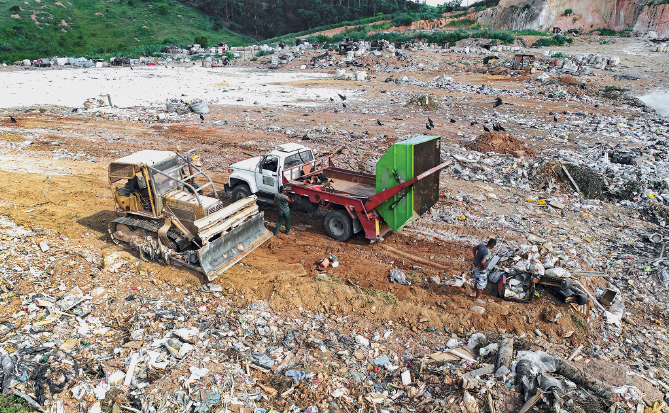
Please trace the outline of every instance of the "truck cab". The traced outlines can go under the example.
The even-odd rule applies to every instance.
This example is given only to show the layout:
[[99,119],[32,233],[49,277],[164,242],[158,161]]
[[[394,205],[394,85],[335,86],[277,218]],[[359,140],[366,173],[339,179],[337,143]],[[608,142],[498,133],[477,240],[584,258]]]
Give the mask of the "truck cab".
[[[305,168],[310,168],[314,159],[313,150],[303,145],[295,143],[286,143],[265,155],[255,157],[238,162],[230,166],[228,182],[225,186],[226,192],[232,192],[232,201],[237,201],[251,195],[258,195],[258,202],[272,202],[275,194],[277,194],[282,183],[282,171],[304,165]],[[302,173],[310,173],[309,170]]]

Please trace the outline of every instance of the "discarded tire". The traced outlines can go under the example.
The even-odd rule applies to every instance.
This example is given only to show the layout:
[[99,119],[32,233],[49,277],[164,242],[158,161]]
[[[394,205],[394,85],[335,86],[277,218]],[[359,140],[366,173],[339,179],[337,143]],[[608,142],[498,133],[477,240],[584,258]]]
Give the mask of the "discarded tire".
[[210,111],[207,105],[204,101],[200,100],[196,100],[190,103],[190,108],[194,113],[201,114],[206,114],[210,113]]

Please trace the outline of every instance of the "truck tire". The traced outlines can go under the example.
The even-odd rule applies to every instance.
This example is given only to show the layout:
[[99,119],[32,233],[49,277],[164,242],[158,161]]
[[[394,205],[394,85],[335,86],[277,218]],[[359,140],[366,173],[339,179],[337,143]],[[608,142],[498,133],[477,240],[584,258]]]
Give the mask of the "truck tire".
[[324,224],[327,235],[335,240],[345,242],[353,235],[352,221],[348,213],[343,210],[336,210],[328,213],[325,218]]
[[235,202],[251,195],[251,192],[247,184],[239,184],[233,189],[232,194],[232,201]]

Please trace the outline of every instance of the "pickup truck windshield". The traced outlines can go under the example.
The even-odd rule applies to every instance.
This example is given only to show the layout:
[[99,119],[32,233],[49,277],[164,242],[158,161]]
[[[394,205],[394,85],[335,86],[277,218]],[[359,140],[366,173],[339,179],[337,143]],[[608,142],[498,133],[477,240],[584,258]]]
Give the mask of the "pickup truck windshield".
[[286,157],[284,161],[284,169],[286,169],[301,165],[314,160],[313,155],[311,151],[303,151]]

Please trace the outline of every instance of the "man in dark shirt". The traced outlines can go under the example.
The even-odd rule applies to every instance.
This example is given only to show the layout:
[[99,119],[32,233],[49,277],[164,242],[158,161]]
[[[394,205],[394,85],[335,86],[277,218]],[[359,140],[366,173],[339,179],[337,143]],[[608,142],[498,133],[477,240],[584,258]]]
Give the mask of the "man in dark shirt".
[[486,302],[480,298],[482,290],[486,288],[487,284],[487,269],[489,250],[492,250],[496,244],[496,239],[489,239],[487,245],[482,244],[482,243],[472,248],[474,258],[473,271],[476,291],[474,297],[476,302],[482,304]]
[[289,202],[291,203],[295,201],[288,197],[288,192],[286,188],[282,186],[279,193],[275,194],[274,199],[274,204],[277,210],[278,217],[277,224],[274,235],[278,234],[282,226],[284,219],[287,236],[290,232],[290,215]]

